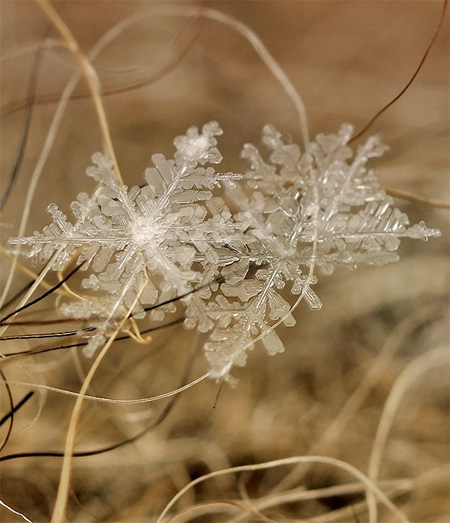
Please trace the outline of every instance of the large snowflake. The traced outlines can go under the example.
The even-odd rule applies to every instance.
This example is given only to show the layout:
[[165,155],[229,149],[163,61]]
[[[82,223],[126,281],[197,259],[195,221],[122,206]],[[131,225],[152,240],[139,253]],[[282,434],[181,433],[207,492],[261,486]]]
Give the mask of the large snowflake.
[[[204,125],[201,134],[193,126],[185,136],[175,138],[176,152],[172,161],[157,153],[152,158],[154,166],[145,171],[145,185],[129,189],[119,185],[110,162],[97,152],[92,158],[94,164],[86,172],[100,184],[93,198],[82,192],[70,207],[76,222],[72,225],[54,203],[47,208],[54,222],[28,238],[11,238],[11,243],[29,245],[28,256],[51,260],[55,270],[64,269],[76,254],[90,274],[82,284],[97,294],[65,305],[65,312],[75,317],[101,317],[85,351],[90,355],[100,346],[131,304],[137,302],[132,315],[143,318],[147,307],[184,295],[186,326],[211,334],[204,348],[214,377],[226,376],[232,365],[244,365],[247,351],[260,338],[270,354],[283,351],[283,344],[273,329],[277,324],[294,325],[291,295],[305,299],[311,308],[318,309],[322,305],[310,285],[315,283],[314,268],[329,275],[337,265],[381,264],[398,260],[396,251],[402,236],[425,239],[440,234],[421,223],[410,227],[407,216],[392,206],[392,201],[378,184],[374,171],[366,168],[367,160],[381,155],[386,148],[377,137],[371,137],[354,154],[348,145],[353,129],[345,124],[337,135],[319,135],[303,154],[295,144],[285,143],[280,133],[271,126],[264,127],[263,142],[270,152],[267,162],[254,145],[246,144],[241,155],[250,162],[250,169],[243,174],[219,173],[211,166],[222,161],[215,137],[223,133],[216,122]],[[174,311],[174,305],[152,310],[153,319],[162,319],[164,313]]]

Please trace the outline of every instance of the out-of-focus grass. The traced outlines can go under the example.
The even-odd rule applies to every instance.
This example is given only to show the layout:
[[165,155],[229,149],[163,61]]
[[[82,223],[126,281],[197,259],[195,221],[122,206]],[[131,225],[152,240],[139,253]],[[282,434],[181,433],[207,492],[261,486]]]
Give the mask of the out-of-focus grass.
[[[427,243],[403,242],[398,265],[338,272],[317,287],[325,307],[319,312],[310,312],[304,304],[296,311],[297,327],[281,331],[287,351],[271,359],[260,347],[251,354],[246,367],[233,372],[240,379],[237,388],[223,387],[216,409],[212,409],[217,389],[215,382],[205,381],[183,393],[164,422],[136,443],[110,453],[75,461],[68,521],[153,521],[174,494],[193,478],[213,470],[309,453],[338,458],[366,472],[381,414],[394,383],[409,363],[431,349],[448,344],[448,213],[399,202],[412,218],[442,229],[442,238]],[[258,141],[261,127],[268,122],[299,140],[297,121],[291,103],[245,41],[230,30],[207,20],[147,16],[155,2],[58,2],[54,3],[86,53],[109,28],[132,13],[142,13],[142,18],[94,61],[105,91],[124,91],[104,98],[114,144],[126,184],[137,184],[153,152],[172,153],[172,138],[190,126],[217,119],[226,132],[221,143],[225,169],[239,169],[241,144]],[[273,1],[235,2],[210,2],[253,28],[291,78],[305,100],[312,134],[335,131],[344,120],[359,128],[403,87],[416,67],[432,35],[441,7],[441,2]],[[442,523],[448,516],[448,369],[438,366],[417,379],[404,396],[382,455],[379,484],[412,521]],[[413,87],[372,128],[381,133],[392,149],[377,165],[382,184],[431,199],[448,200],[448,24],[442,31]],[[355,480],[332,466],[307,465],[289,477],[287,467],[243,476],[227,476],[206,482],[180,500],[179,511],[200,502],[244,499],[243,490],[257,500],[286,488],[320,489],[343,485],[344,495],[304,500],[267,508],[263,513],[272,520],[367,521],[363,490],[346,486]],[[178,387],[192,350],[203,342],[179,326],[159,332],[149,346],[119,342],[102,365],[90,391],[93,395],[130,399],[155,395]],[[47,224],[46,203],[56,201],[64,210],[80,190],[90,192],[94,186],[83,174],[92,153],[101,148],[101,138],[87,87],[81,81],[75,92],[80,97],[70,102],[33,200],[28,232]],[[1,500],[35,521],[49,521],[61,466],[58,458],[29,458],[3,464]],[[4,453],[61,449],[74,399],[54,392],[38,394],[16,415],[15,430]],[[168,401],[127,407],[86,401],[81,420],[77,449],[94,449],[134,436],[164,408]],[[26,54],[2,61],[2,191],[15,156],[25,114],[20,102],[26,99],[34,55]],[[33,382],[77,391],[91,362],[73,351],[26,358],[3,367],[10,380]],[[16,233],[29,180],[57,104],[35,104],[26,152],[16,185],[2,217],[2,243]],[[42,40],[48,24],[34,2],[2,2],[2,55],[6,56]],[[77,65],[70,53],[58,48],[45,51],[35,101],[57,98]],[[196,516],[191,521],[232,521],[236,511]],[[22,340],[1,345],[5,353],[37,346]],[[189,375],[193,378],[203,373],[206,367],[200,352]],[[39,318],[55,316],[54,299],[45,302]],[[31,388],[11,385],[16,402]],[[29,280],[17,272],[11,294]],[[5,280],[10,262],[3,256],[1,276]],[[381,510],[379,521],[392,522],[392,514]],[[5,521],[20,520],[9,512],[1,512]],[[264,521],[255,512],[245,521]],[[9,408],[5,393],[1,395],[4,412]]]

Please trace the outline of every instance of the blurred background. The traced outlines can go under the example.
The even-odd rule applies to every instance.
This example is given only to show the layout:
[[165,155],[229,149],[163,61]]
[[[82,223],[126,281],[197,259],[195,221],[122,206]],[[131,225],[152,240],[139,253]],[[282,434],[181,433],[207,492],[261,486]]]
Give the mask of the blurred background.
[[[338,271],[314,287],[325,306],[318,313],[301,304],[295,313],[297,326],[279,331],[287,351],[272,358],[259,346],[251,353],[246,367],[234,369],[237,386],[224,385],[214,410],[218,384],[207,379],[174,398],[131,406],[85,400],[75,450],[90,451],[129,439],[153,424],[154,428],[136,441],[106,454],[75,458],[67,521],[152,522],[176,493],[191,480],[215,470],[295,456],[317,455],[338,458],[366,473],[384,407],[396,383],[405,383],[379,463],[379,486],[412,522],[443,523],[450,515],[448,482],[449,426],[448,366],[439,363],[431,351],[448,345],[448,211],[398,199],[395,203],[415,221],[442,230],[442,237],[428,242],[403,241],[398,264]],[[345,121],[360,129],[407,84],[428,46],[442,11],[442,1],[271,1],[181,2],[60,0],[53,4],[86,55],[98,51],[92,62],[98,74],[114,148],[126,185],[139,184],[153,153],[173,154],[173,138],[191,126],[217,119],[225,133],[220,142],[224,171],[246,168],[239,156],[243,143],[259,143],[262,126],[268,122],[300,143],[298,120],[291,101],[245,39],[230,28],[204,17],[205,9],[218,9],[251,27],[299,90],[308,112],[310,134],[335,133]],[[48,152],[29,211],[24,233],[31,234],[49,222],[46,205],[55,201],[64,212],[80,191],[92,193],[95,184],[84,173],[92,154],[103,146],[91,95],[83,78],[78,82],[63,113],[51,148],[44,144],[64,89],[80,66],[35,1],[1,1],[1,194],[5,195],[15,164],[18,176],[3,207],[1,229],[1,289],[6,287],[11,264],[7,239],[18,234],[28,188],[43,150]],[[211,479],[188,491],[176,506],[181,522],[263,521],[368,522],[363,486],[337,466],[310,464]],[[374,163],[382,185],[428,199],[449,203],[449,30],[447,18],[423,67],[410,89],[374,124],[368,134],[380,133],[391,149]],[[102,364],[89,391],[94,396],[125,399],[144,398],[165,393],[205,373],[208,368],[201,353],[202,338],[178,325],[156,332],[150,345],[118,341]],[[62,450],[75,397],[42,388],[10,384],[15,403],[32,389],[35,394],[16,414],[12,433],[3,454]],[[50,521],[62,462],[56,457],[26,457],[2,463],[1,500],[35,522]],[[77,392],[91,364],[76,348],[19,358],[1,365],[9,381],[33,383]],[[21,339],[0,342],[4,354],[58,345]],[[61,300],[50,297],[22,320],[55,318]],[[8,300],[31,280],[17,265],[7,296]],[[37,331],[32,324],[8,329],[10,336]],[[21,517],[0,507],[1,521],[21,521]],[[380,505],[378,521],[391,523],[395,517]],[[10,409],[8,396],[2,388],[2,417]],[[19,262],[36,273],[41,268],[22,258]],[[404,370],[418,361],[414,374]],[[9,427],[6,422],[1,428],[3,439]]]

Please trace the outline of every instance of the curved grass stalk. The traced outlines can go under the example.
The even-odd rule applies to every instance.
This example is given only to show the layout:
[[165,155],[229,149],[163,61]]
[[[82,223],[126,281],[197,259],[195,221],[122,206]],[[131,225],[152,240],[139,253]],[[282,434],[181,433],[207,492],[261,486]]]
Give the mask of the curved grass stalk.
[[[94,396],[85,394],[83,399],[90,401],[95,401],[104,403],[128,405],[135,404],[142,404],[149,403],[169,398],[189,389],[208,378],[210,374],[207,372],[183,386],[168,392],[146,398],[130,399],[117,399],[98,396]],[[23,382],[19,381],[7,380],[10,385],[30,386],[31,387],[74,397],[79,397],[80,393],[41,384]]]
[[5,52],[0,58],[0,64],[7,62],[11,60],[16,60],[21,58],[29,54],[34,53],[39,50],[53,49],[58,48],[63,48],[68,49],[67,43],[63,41],[56,39],[51,38],[47,38],[41,42],[36,42],[22,47],[18,49],[14,49],[8,52]]
[[[349,422],[361,406],[369,394],[377,379],[381,376],[383,371],[400,348],[402,342],[407,334],[413,330],[424,317],[431,317],[439,311],[437,305],[431,305],[414,313],[406,318],[400,323],[396,327],[390,334],[386,340],[367,373],[356,387],[336,416],[326,429],[318,441],[312,447],[309,452],[314,453],[327,451],[331,443],[338,439]],[[292,470],[271,492],[276,493],[290,487],[299,481],[308,472],[308,467],[299,467]]]
[[65,519],[65,514],[70,487],[71,472],[72,470],[73,451],[75,444],[75,440],[76,430],[81,413],[81,409],[86,393],[99,366],[102,361],[107,354],[114,340],[118,335],[138,301],[141,294],[144,288],[143,284],[139,292],[138,292],[133,303],[128,309],[127,313],[123,320],[120,322],[95,359],[85,379],[81,388],[72,412],[66,439],[63,462],[61,472],[59,485],[53,513],[51,523],[64,523]]
[[91,65],[91,60],[82,53],[78,43],[69,29],[52,5],[48,0],[36,0],[36,1],[66,42],[69,49],[75,56],[79,63],[90,90],[96,111],[105,144],[106,149],[113,164],[116,175],[120,184],[124,185],[115,153],[105,111],[101,97],[101,88],[100,81],[94,67]]
[[[383,449],[387,440],[388,435],[401,402],[408,388],[419,378],[427,372],[438,366],[447,365],[450,363],[450,346],[445,346],[434,349],[415,359],[404,369],[395,382],[385,403],[375,437],[369,461],[368,472],[368,476],[373,482],[377,481],[380,463]],[[373,493],[367,492],[367,500],[370,510],[370,523],[377,523],[377,508]]]
[[409,521],[400,509],[398,509],[380,489],[367,476],[351,465],[345,462],[332,458],[321,456],[297,456],[295,457],[287,458],[254,465],[246,465],[234,467],[210,473],[193,480],[174,496],[161,513],[156,523],[167,523],[171,520],[166,518],[170,510],[183,495],[187,491],[200,483],[222,475],[253,471],[264,470],[281,466],[303,463],[320,463],[335,466],[347,472],[361,482],[367,491],[372,493],[403,523],[408,523]]

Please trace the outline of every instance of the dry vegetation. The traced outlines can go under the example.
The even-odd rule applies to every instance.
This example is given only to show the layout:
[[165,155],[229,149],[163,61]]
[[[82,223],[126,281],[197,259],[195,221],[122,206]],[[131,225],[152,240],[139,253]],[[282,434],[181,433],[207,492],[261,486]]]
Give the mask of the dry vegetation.
[[[448,211],[398,200],[413,222],[424,219],[430,227],[442,229],[442,238],[425,243],[404,241],[399,264],[348,271],[341,269],[315,287],[325,306],[315,313],[302,304],[296,311],[297,326],[280,331],[287,351],[272,358],[258,348],[251,353],[247,366],[232,373],[239,381],[235,389],[225,384],[213,410],[218,384],[207,379],[173,397],[132,404],[98,401],[98,397],[120,399],[150,398],[173,390],[206,373],[201,337],[176,325],[155,332],[152,343],[143,346],[127,340],[115,342],[95,374],[85,399],[76,433],[76,452],[100,449],[142,435],[123,447],[99,455],[74,458],[66,520],[73,522],[156,522],[164,507],[190,481],[215,471],[279,460],[275,465],[207,478],[185,492],[169,513],[175,522],[366,522],[375,496],[378,522],[443,523],[449,519],[448,268]],[[116,34],[93,61],[102,85],[105,111],[121,174],[128,185],[138,184],[153,152],[172,152],[172,139],[190,126],[217,119],[226,132],[221,147],[229,169],[240,169],[239,153],[242,142],[258,142],[261,127],[268,122],[299,140],[298,122],[291,102],[245,40],[230,29],[201,17],[202,6],[212,6],[249,25],[259,36],[300,91],[308,111],[310,133],[335,132],[344,120],[360,128],[406,84],[426,49],[442,9],[442,2],[274,1],[186,3],[197,8],[198,17],[160,16],[157,2],[128,0],[94,1],[53,1],[85,56],[114,25],[135,14],[134,23]],[[81,78],[67,104],[51,147],[44,143],[64,88],[80,65],[35,1],[0,2],[2,27],[1,98],[1,195],[5,191],[28,114],[31,122],[18,175],[2,215],[1,277],[3,290],[11,267],[7,239],[18,233],[26,195],[42,151],[49,151],[32,199],[26,231],[30,233],[48,223],[47,202],[57,202],[64,210],[80,191],[93,192],[95,184],[83,175],[92,153],[102,149],[103,142],[89,85]],[[409,91],[373,126],[391,149],[376,165],[382,185],[431,200],[448,201],[449,133],[449,29],[446,21],[424,66]],[[75,398],[61,391],[79,391],[92,363],[74,348],[6,359],[2,365],[16,405],[30,390],[35,393],[14,416],[13,431],[1,454],[63,450]],[[63,461],[61,457],[23,457],[2,463],[0,500],[34,522],[51,521]],[[3,336],[73,329],[73,324],[39,326],[32,322],[55,318],[62,298],[55,293],[16,318],[29,324],[9,328]],[[54,341],[21,339],[0,342],[3,355],[79,342],[72,337]],[[20,257],[8,294],[8,299],[32,280],[25,270],[41,270]],[[0,506],[1,521],[24,521],[21,517]],[[10,410],[9,396],[2,385],[2,416]],[[7,436],[9,421],[1,426],[2,439]],[[389,500],[405,515],[394,513]],[[34,89],[33,71],[40,73]],[[78,273],[68,283],[76,287]],[[45,280],[57,284],[55,274]]]

